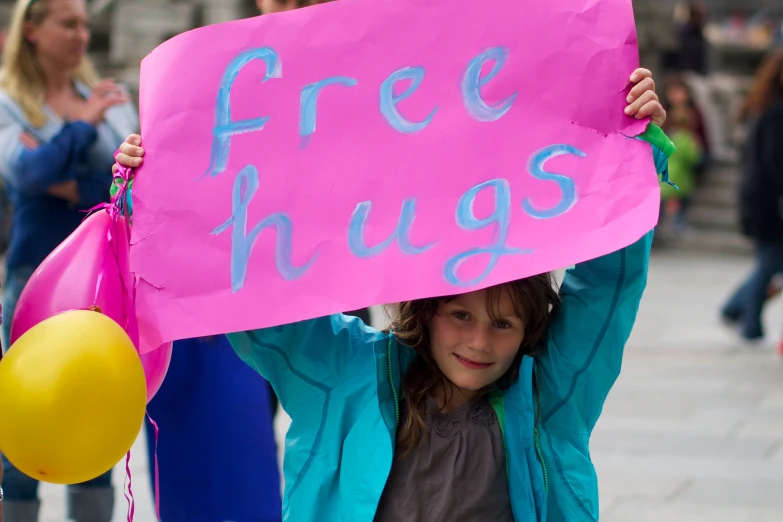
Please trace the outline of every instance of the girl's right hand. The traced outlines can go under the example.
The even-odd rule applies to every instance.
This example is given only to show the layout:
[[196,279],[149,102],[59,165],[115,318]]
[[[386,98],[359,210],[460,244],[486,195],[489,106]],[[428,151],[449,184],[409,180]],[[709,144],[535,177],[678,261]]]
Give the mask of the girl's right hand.
[[137,168],[142,165],[144,152],[141,146],[141,137],[137,134],[131,134],[119,148],[119,152],[116,156],[116,162],[113,167],[112,172],[115,173],[118,165],[129,168]]

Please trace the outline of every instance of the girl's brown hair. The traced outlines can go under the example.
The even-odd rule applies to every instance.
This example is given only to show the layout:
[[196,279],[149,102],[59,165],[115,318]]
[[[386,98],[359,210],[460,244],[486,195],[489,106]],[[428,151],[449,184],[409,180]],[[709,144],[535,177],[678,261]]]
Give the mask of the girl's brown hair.
[[[430,326],[440,303],[451,299],[447,297],[403,302],[398,305],[396,317],[392,323],[391,330],[400,342],[416,351],[417,355],[405,374],[402,387],[406,413],[401,423],[397,437],[397,444],[403,456],[426,440],[427,428],[426,420],[427,408],[427,398],[442,388],[449,392],[452,386],[432,358],[430,340]],[[497,317],[502,292],[508,292],[512,300],[515,312],[525,325],[525,336],[511,368],[496,382],[482,390],[481,394],[486,394],[496,388],[502,390],[507,388],[517,379],[523,355],[537,355],[543,348],[543,343],[551,321],[559,306],[559,297],[550,273],[514,281],[489,288],[487,295],[487,309],[491,317]]]
[[767,109],[777,103],[783,102],[783,50],[778,50],[770,53],[762,63],[758,70],[751,90],[740,110],[740,119],[744,121],[752,117],[761,115]]

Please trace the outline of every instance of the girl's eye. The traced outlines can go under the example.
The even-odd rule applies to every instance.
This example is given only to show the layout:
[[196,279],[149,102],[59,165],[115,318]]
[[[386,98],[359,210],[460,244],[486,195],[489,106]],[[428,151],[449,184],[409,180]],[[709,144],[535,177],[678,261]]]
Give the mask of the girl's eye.
[[462,321],[465,321],[469,319],[469,315],[467,312],[461,311],[456,311],[452,313],[452,316]]
[[500,320],[495,322],[495,327],[501,329],[508,329],[512,327],[512,325],[507,321]]

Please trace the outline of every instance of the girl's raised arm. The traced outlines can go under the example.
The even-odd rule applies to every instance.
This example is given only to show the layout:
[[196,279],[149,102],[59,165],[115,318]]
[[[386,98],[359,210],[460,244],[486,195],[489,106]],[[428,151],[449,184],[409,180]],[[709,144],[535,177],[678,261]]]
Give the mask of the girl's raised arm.
[[[619,251],[582,263],[567,271],[561,289],[561,307],[550,330],[547,349],[537,358],[537,383],[540,400],[540,445],[544,459],[559,483],[568,487],[551,488],[547,504],[551,516],[558,520],[581,520],[586,513],[598,520],[598,505],[584,505],[585,499],[597,498],[597,492],[583,490],[596,482],[572,475],[572,470],[594,469],[582,464],[589,461],[589,439],[609,392],[620,373],[624,348],[633,328],[642,295],[647,282],[648,264],[653,234],[651,230],[639,241]],[[656,145],[654,149],[659,173],[666,171],[666,156]]]
[[375,343],[387,343],[388,336],[366,325],[358,318],[336,314],[331,316],[268,328],[226,335],[240,358],[271,383],[283,407],[289,414],[300,405],[323,395],[346,380],[366,373],[371,375],[369,381],[376,382]]

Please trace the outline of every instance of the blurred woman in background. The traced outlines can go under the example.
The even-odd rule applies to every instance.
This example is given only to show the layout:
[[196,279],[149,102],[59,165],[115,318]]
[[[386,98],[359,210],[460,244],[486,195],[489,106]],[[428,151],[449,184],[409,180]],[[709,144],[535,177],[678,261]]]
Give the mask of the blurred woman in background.
[[755,242],[755,267],[743,284],[737,289],[722,309],[723,322],[739,327],[742,338],[748,341],[757,341],[764,337],[762,314],[770,282],[775,275],[783,270],[783,49],[769,54],[762,64],[756,76],[754,85],[742,108],[741,118],[748,126],[748,135],[741,160],[742,174],[740,189],[740,210],[742,231]]
[[[5,319],[2,329],[2,344],[8,350],[11,324],[17,300],[32,273],[47,256],[78,227],[85,215],[82,211],[108,200],[113,154],[127,133],[137,129],[137,116],[124,90],[110,80],[101,80],[86,55],[90,35],[86,0],[17,0],[10,28],[4,45],[2,70],[0,74],[0,172],[13,207],[10,244],[7,255],[7,279],[4,298]],[[114,499],[111,474],[107,473],[87,483],[68,487],[68,517],[78,522],[109,522],[112,516]],[[37,496],[38,482],[17,470],[3,458],[5,522],[37,522],[40,503]]]

